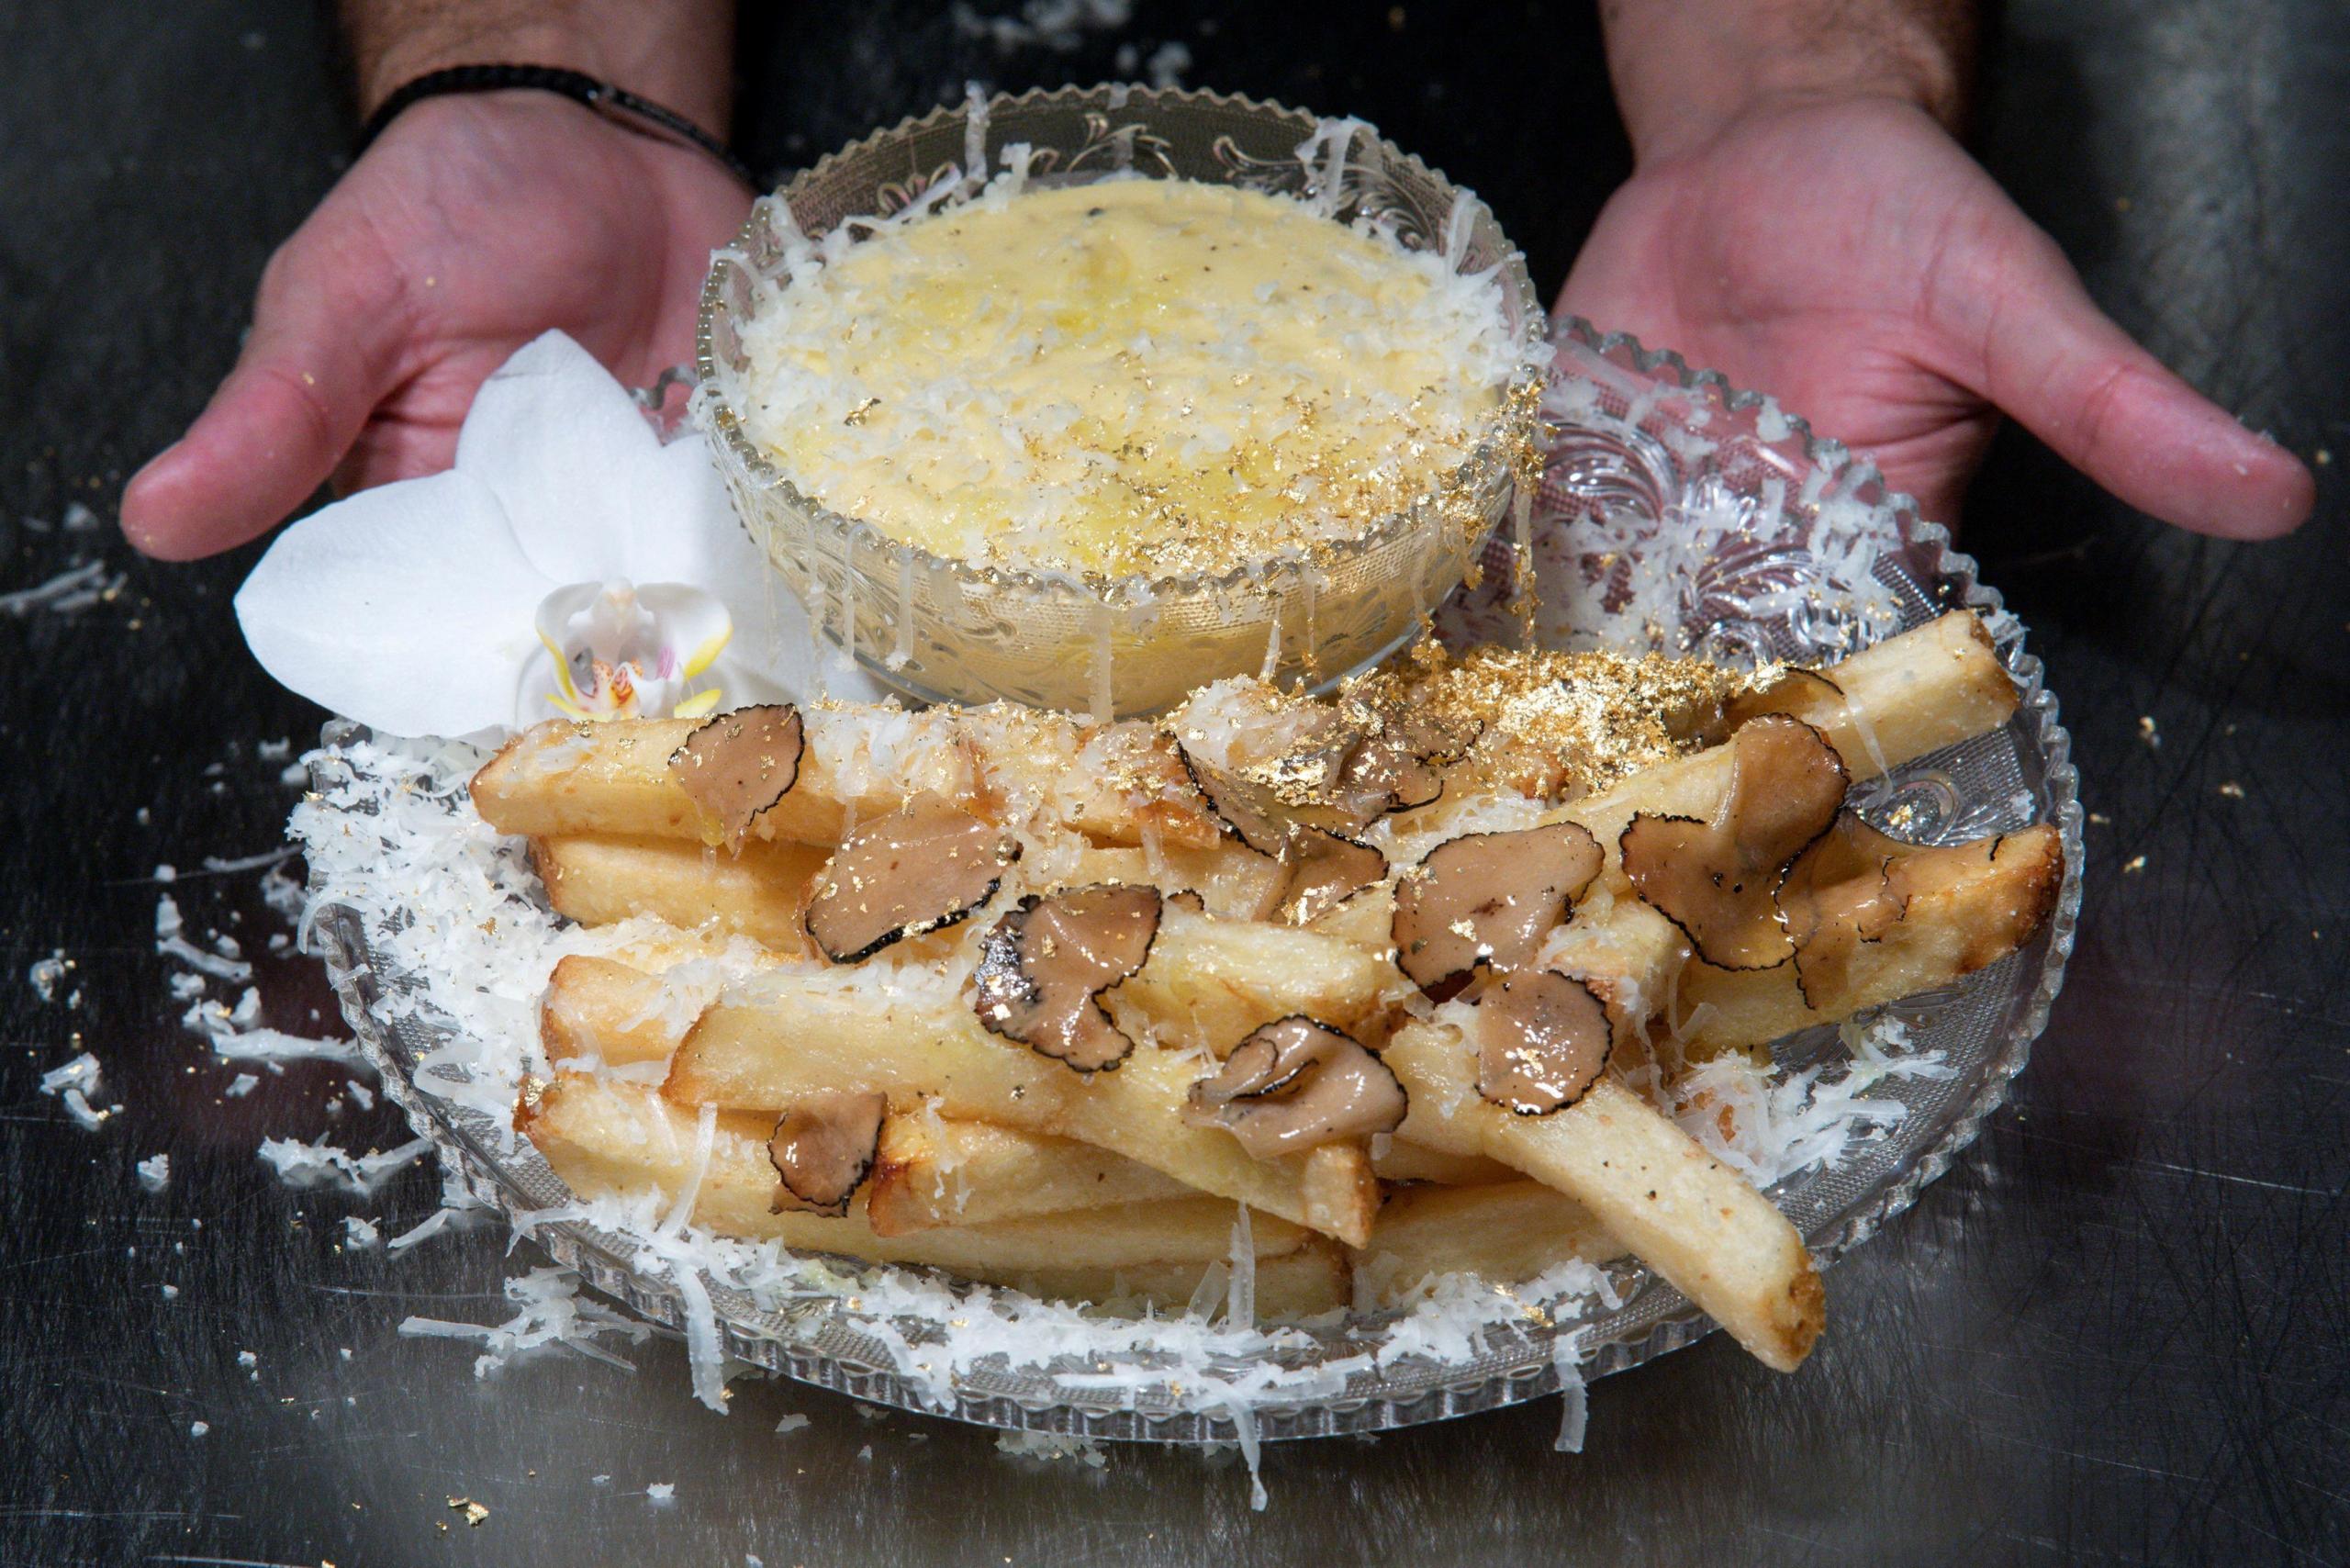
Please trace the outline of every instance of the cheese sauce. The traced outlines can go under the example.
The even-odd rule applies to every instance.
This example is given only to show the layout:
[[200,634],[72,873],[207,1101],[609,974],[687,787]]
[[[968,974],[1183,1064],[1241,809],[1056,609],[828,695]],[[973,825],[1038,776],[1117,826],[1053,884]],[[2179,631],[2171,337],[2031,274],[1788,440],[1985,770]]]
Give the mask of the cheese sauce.
[[890,225],[818,266],[811,256],[746,324],[745,429],[806,494],[937,555],[1116,576],[1223,571],[1280,550],[1360,535],[1438,483],[1467,456],[1522,353],[1508,332],[1495,279],[1454,275],[1440,255],[1407,251],[1384,234],[1347,227],[1285,198],[1190,181],[1132,179],[1007,194],[999,186],[973,202]]

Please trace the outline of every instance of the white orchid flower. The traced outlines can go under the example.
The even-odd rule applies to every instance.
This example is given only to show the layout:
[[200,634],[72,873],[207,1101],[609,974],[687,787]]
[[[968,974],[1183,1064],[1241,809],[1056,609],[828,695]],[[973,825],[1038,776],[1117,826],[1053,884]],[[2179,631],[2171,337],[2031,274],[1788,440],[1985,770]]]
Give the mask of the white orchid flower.
[[735,516],[699,433],[663,444],[628,391],[566,335],[551,331],[519,351],[482,386],[464,422],[451,471],[359,492],[284,530],[235,597],[237,617],[256,659],[285,687],[386,734],[484,739],[552,717],[657,717],[819,694],[865,700],[879,689],[835,653],[819,659],[802,607],[778,582]]

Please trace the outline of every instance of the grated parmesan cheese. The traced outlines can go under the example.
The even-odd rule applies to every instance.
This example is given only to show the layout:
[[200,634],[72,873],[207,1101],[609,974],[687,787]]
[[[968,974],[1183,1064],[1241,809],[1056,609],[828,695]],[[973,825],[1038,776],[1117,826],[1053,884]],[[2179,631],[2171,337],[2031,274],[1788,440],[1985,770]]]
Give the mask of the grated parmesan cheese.
[[57,949],[48,958],[38,960],[28,969],[28,981],[40,1002],[46,1003],[53,1001],[58,986],[72,967],[65,960],[62,949]]
[[87,1092],[95,1088],[100,1079],[100,1063],[91,1052],[84,1051],[59,1067],[46,1071],[39,1081],[39,1091],[45,1094],[56,1095],[68,1091]]
[[266,1138],[258,1151],[263,1161],[271,1166],[282,1182],[296,1188],[333,1186],[356,1195],[369,1195],[390,1177],[432,1149],[431,1140],[420,1137],[390,1150],[354,1157],[343,1149],[322,1142],[308,1144],[287,1138]]
[[59,614],[73,614],[116,598],[128,584],[128,574],[117,572],[109,578],[106,562],[97,560],[74,565],[28,588],[0,594],[0,612],[21,618],[39,610]]
[[480,1339],[485,1349],[475,1363],[476,1377],[484,1378],[533,1351],[549,1348],[565,1349],[623,1371],[633,1372],[633,1365],[598,1342],[611,1335],[640,1344],[651,1336],[648,1326],[580,1297],[578,1276],[560,1267],[542,1267],[505,1281],[504,1294],[519,1308],[514,1316],[498,1325],[482,1325],[411,1316],[397,1327],[401,1336]]

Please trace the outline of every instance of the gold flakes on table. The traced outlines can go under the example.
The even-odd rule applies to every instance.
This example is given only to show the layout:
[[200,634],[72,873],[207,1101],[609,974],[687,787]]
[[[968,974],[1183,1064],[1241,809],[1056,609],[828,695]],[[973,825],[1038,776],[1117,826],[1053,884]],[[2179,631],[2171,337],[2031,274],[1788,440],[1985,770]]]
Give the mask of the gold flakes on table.
[[2138,721],[2138,728],[2141,740],[2151,749],[2159,750],[2162,743],[2155,720],[2151,716],[2141,716]]
[[448,1507],[453,1511],[461,1512],[468,1527],[477,1528],[490,1516],[489,1507],[465,1497],[450,1496],[446,1499]]
[[2225,798],[2232,800],[2242,800],[2245,798],[2245,791],[2241,784],[2233,780],[2230,780],[2219,785],[2218,793]]
[[2125,874],[2141,872],[2146,868],[2147,857],[2141,854],[2125,862],[2121,868]]

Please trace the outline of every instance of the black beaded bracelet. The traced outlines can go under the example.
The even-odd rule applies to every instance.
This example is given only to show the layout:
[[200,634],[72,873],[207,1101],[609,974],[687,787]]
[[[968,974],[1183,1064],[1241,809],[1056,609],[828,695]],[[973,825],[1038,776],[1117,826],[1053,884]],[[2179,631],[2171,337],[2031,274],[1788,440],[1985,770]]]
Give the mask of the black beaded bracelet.
[[721,140],[685,117],[632,93],[575,70],[534,64],[481,63],[444,67],[414,78],[393,92],[368,118],[358,137],[353,157],[364,152],[399,114],[420,101],[435,96],[518,89],[541,90],[569,98],[641,134],[663,133],[715,157],[745,184],[755,184],[749,170]]

